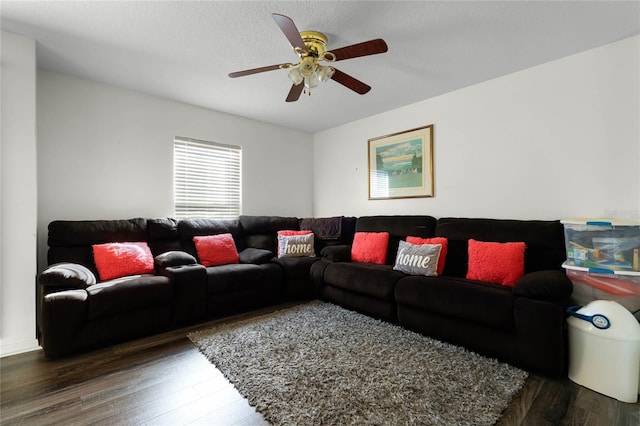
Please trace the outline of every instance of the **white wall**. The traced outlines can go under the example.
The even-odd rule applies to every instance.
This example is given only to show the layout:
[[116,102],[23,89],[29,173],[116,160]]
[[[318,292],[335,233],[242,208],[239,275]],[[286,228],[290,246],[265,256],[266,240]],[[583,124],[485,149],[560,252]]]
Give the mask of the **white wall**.
[[37,211],[36,114],[36,65],[34,41],[12,33],[2,32],[0,38],[1,64],[1,95],[0,196],[0,357],[38,347],[35,322],[36,302],[36,233]]
[[173,216],[173,143],[175,135],[241,146],[243,163],[243,214],[296,216],[303,217],[312,215],[312,135],[305,133],[93,82],[57,73],[39,70],[38,75],[38,151],[39,189],[38,228],[40,239],[40,268],[45,265],[47,225],[51,220],[120,219],[135,217]]
[[[314,134],[314,215],[430,214],[436,217],[455,216],[526,219],[556,219],[579,216],[640,216],[640,71],[639,67],[640,35],[632,38],[578,54],[405,107],[322,132]],[[367,200],[367,139],[434,123],[435,198]]]

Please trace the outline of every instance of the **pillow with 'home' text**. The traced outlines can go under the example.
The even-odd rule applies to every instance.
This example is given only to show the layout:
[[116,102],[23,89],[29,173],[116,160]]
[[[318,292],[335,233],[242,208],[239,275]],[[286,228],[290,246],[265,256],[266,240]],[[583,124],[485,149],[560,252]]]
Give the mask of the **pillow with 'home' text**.
[[393,269],[408,274],[414,275],[437,276],[438,259],[439,259],[442,247],[440,244],[421,244],[415,245],[404,241],[400,241],[396,257],[396,261]]
[[305,233],[307,234],[291,235],[278,235],[278,258],[289,257],[315,257],[314,242],[314,233]]
[[286,236],[307,235],[312,233],[312,231],[310,230],[280,230],[278,231],[277,232],[277,236],[278,244],[276,254],[279,258],[280,249],[279,244],[279,237],[282,236]]

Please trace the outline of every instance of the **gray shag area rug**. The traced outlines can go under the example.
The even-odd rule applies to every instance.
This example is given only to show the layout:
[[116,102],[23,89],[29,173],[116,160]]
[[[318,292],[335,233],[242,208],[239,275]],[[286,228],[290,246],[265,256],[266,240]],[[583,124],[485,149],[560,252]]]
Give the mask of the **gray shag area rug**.
[[385,322],[330,304],[316,301],[261,316],[220,325],[210,329],[189,334],[189,338],[268,421],[276,425],[493,425],[500,417],[502,412],[523,385],[528,374],[520,369],[479,355],[460,347],[438,341]]

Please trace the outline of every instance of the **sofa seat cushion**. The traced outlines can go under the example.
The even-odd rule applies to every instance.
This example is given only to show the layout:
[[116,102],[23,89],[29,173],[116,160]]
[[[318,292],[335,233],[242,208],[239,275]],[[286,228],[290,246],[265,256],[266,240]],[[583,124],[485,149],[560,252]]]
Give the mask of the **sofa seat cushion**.
[[514,330],[514,296],[511,288],[495,284],[490,284],[453,277],[441,276],[434,277],[408,276],[397,282],[395,289],[395,296],[399,305],[405,305],[445,316],[485,325],[502,330]]
[[273,257],[274,257],[273,253],[268,250],[252,248],[247,248],[239,252],[239,263],[252,264],[264,264],[270,262]]
[[102,282],[91,286],[87,288],[88,298],[88,319],[92,320],[100,317],[109,316],[125,312],[137,310],[155,306],[172,304],[173,288],[168,277],[151,275],[131,276]]
[[404,274],[393,270],[392,265],[381,265],[366,263],[331,263],[325,268],[324,278],[325,284],[344,289],[356,293],[366,295],[385,300],[393,300],[394,296],[394,288],[399,279],[405,276]]
[[229,264],[206,268],[207,278],[207,290],[208,294],[222,294],[249,291],[263,287],[264,275],[263,266],[251,264]]
[[305,278],[309,278],[311,266],[320,259],[316,257],[285,257],[283,258],[278,258],[273,260],[273,262],[281,266],[286,277]]

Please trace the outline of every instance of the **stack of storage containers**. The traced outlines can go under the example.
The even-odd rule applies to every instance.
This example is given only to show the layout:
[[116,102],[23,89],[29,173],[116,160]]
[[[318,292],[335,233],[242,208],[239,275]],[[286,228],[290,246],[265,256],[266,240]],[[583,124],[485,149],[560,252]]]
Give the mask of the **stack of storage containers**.
[[573,299],[576,304],[585,305],[594,300],[610,300],[618,303],[626,308],[640,321],[640,218],[621,219],[569,219],[561,221],[564,226],[567,258],[563,265],[574,286]]

